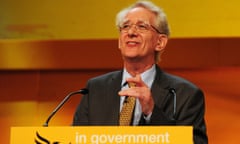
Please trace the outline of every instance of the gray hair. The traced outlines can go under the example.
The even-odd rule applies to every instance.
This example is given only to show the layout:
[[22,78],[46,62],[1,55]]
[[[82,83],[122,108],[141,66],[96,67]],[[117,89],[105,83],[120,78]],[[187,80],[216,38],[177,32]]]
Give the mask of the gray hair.
[[132,5],[122,10],[117,14],[116,19],[116,26],[119,28],[123,22],[125,17],[128,13],[128,12],[137,7],[142,7],[148,10],[156,15],[155,24],[154,26],[158,29],[158,31],[162,33],[162,34],[166,34],[168,36],[170,35],[170,31],[168,23],[166,16],[166,15],[162,9],[151,2],[149,1],[138,1]]
[[[166,15],[162,9],[151,2],[149,1],[138,1],[132,5],[122,10],[117,14],[116,19],[116,25],[120,30],[120,28],[124,21],[125,16],[133,9],[137,7],[142,7],[148,10],[156,15],[156,17],[154,27],[156,27],[160,33],[167,35],[168,38],[170,34],[170,30],[166,16]],[[161,54],[164,52],[162,51],[157,51],[159,52],[155,52],[155,62],[158,63],[161,59]]]

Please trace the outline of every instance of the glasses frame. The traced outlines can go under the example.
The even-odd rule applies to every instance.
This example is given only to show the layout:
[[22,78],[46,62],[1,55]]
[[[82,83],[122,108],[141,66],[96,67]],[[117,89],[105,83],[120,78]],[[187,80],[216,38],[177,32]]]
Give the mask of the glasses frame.
[[[141,33],[145,33],[143,32],[148,31],[151,29],[152,29],[156,32],[160,34],[162,34],[157,28],[152,25],[148,23],[142,22],[138,22],[134,24],[129,23],[131,24],[125,23],[126,24],[122,24],[121,26],[119,26],[120,33],[121,32],[127,33],[130,29],[134,27],[136,30],[137,31]],[[140,27],[140,25],[145,25],[146,27],[146,29],[142,30],[138,27]],[[125,25],[128,25],[128,28],[124,28]]]

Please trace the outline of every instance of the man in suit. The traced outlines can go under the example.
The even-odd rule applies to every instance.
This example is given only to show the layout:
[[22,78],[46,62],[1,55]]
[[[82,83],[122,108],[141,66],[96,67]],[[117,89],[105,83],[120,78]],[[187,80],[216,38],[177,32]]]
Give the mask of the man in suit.
[[[204,96],[201,90],[196,86],[185,79],[163,72],[157,64],[160,59],[160,57],[166,46],[170,32],[169,31],[168,23],[165,15],[161,8],[148,1],[139,1],[118,13],[116,21],[120,33],[119,40],[119,49],[122,55],[124,67],[123,70],[113,72],[93,78],[88,81],[87,86],[89,93],[82,98],[81,102],[76,111],[73,121],[73,125],[119,125],[120,114],[126,100],[131,97],[136,98],[135,106],[133,112],[130,125],[192,125],[193,127],[194,143],[204,144],[208,142],[204,117],[205,109],[205,105]],[[125,83],[134,83],[135,86],[129,88]]]

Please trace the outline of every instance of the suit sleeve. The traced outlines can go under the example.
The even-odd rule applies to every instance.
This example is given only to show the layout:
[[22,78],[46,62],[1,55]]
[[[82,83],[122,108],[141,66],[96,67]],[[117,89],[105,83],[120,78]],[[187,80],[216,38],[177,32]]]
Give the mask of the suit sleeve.
[[[89,110],[88,112],[89,106],[89,95],[87,94],[85,95],[84,95],[80,101],[80,102],[76,109],[75,113],[73,117],[73,120],[72,125],[75,126],[81,126],[88,125],[89,123],[89,117],[88,119],[89,112],[88,114]],[[88,81],[87,85],[87,89],[89,89],[90,82]]]
[[204,118],[205,112],[205,104],[204,95],[201,90],[197,89],[198,90],[194,91],[193,95],[189,95],[186,101],[184,102],[183,100],[181,109],[179,110],[179,114],[176,123],[178,125],[193,125],[193,129],[194,143],[197,144],[207,144],[208,142],[208,140],[206,132],[206,126]]
[[[154,108],[149,125],[189,125],[193,126],[193,134],[194,144],[207,144],[208,140],[206,132],[206,127],[204,117],[205,109],[204,96],[201,90],[197,89],[189,89],[189,91],[181,91],[177,93],[178,97],[177,98],[177,114],[175,119],[173,119],[171,115],[172,111],[171,108],[172,108],[171,104],[162,104],[167,106],[160,106],[156,104],[155,104]],[[167,111],[169,110],[170,112]]]
[[88,125],[88,95],[84,95],[80,103],[77,108],[73,118],[73,122],[72,125],[75,126]]

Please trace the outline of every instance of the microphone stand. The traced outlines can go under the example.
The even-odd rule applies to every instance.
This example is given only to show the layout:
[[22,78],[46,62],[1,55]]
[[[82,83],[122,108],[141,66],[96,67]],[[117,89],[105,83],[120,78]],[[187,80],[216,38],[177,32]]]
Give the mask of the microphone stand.
[[79,94],[87,94],[88,92],[88,90],[86,89],[81,89],[81,90],[74,92],[72,92],[65,97],[61,102],[53,111],[49,116],[45,123],[43,125],[44,127],[48,127],[48,124],[51,119],[55,114],[64,104],[72,95]]

